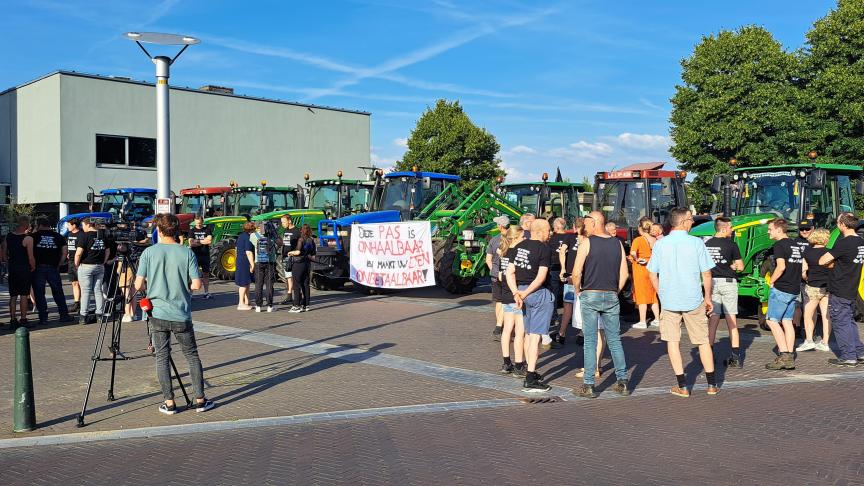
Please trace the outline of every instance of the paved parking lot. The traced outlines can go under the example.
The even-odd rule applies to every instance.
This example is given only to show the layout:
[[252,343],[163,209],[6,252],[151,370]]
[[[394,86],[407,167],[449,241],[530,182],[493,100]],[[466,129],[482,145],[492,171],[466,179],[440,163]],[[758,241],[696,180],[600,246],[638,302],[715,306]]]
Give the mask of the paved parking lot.
[[[569,391],[580,382],[572,372],[581,365],[581,348],[572,341],[541,356],[540,367],[554,389],[531,404],[517,380],[499,374],[498,343],[491,341],[492,314],[487,287],[471,295],[454,297],[436,289],[370,296],[346,292],[315,292],[311,312],[303,314],[238,312],[233,285],[216,284],[214,301],[195,300],[195,319],[208,394],[219,406],[204,414],[185,412],[169,417],[155,411],[161,399],[142,322],[123,325],[122,352],[135,359],[118,362],[114,402],[106,401],[109,363],[99,363],[85,428],[76,428],[98,326],[61,325],[53,321],[31,333],[39,428],[28,434],[11,433],[13,335],[0,330],[7,379],[0,382],[0,481],[5,484],[134,482],[138,484],[190,483],[421,484],[648,483],[863,484],[859,399],[864,369],[838,369],[827,366],[828,353],[802,352],[795,372],[768,372],[762,365],[773,357],[772,340],[751,328],[742,335],[746,366],[741,370],[718,369],[724,391],[716,397],[705,396],[697,355],[687,369],[688,381],[697,385],[693,398],[683,400],[666,393],[674,379],[657,332],[630,330],[623,335],[634,395],[624,399],[607,390],[615,382],[608,356],[604,360],[600,400],[581,400]],[[716,352],[722,357],[729,348],[723,334]],[[174,352],[182,374],[186,368],[181,354]]]

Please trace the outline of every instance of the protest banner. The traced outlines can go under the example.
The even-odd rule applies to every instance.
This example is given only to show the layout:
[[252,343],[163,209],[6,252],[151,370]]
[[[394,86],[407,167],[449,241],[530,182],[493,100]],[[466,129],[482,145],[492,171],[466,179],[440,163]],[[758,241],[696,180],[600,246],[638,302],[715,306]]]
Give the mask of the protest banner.
[[431,227],[429,221],[367,224],[357,224],[352,226],[350,249],[350,279],[364,286],[391,289],[404,289],[431,286],[435,286],[434,267],[431,237]]

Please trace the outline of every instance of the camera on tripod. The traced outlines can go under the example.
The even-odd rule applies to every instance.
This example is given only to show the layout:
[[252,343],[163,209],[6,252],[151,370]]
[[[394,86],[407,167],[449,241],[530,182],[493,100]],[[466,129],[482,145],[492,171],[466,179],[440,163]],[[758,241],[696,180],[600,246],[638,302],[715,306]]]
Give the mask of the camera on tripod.
[[144,248],[149,245],[139,242],[146,238],[146,235],[134,222],[121,220],[113,220],[105,218],[93,218],[93,223],[101,237],[116,244],[116,251],[118,256],[125,257],[131,257],[137,260]]

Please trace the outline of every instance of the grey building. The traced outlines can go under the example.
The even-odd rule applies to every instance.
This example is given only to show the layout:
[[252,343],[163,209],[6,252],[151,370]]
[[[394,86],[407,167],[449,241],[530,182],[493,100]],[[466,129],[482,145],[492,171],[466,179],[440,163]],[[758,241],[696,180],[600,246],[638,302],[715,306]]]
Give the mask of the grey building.
[[[155,152],[155,85],[127,79],[59,71],[0,93],[0,202],[35,203],[40,211],[63,215],[81,206],[89,188],[156,187]],[[185,187],[226,186],[231,179],[242,185],[253,185],[265,178],[270,185],[294,185],[303,182],[304,172],[315,178],[332,177],[341,169],[347,178],[364,176],[358,166],[370,165],[370,113],[236,95],[230,89],[209,87],[198,89],[172,87],[170,91],[171,115],[171,189],[177,193]]]

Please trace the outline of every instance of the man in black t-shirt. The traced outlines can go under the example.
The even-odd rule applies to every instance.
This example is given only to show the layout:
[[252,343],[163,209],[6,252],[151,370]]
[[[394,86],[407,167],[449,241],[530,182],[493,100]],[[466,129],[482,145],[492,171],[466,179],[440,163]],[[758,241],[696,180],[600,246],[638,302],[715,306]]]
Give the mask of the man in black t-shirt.
[[[567,233],[567,222],[565,218],[557,217],[552,222],[552,226],[553,232],[550,236],[548,244],[550,250],[551,260],[551,265],[548,278],[549,289],[553,294],[555,298],[555,309],[550,326],[554,328],[554,323],[558,318],[557,309],[562,307],[563,301],[563,282],[560,277],[563,268],[560,261],[560,255],[565,254],[572,240],[572,234]],[[560,344],[554,341],[550,335],[544,335],[541,342],[543,346],[551,346],[557,348],[561,348]]]
[[101,315],[104,308],[104,295],[102,291],[102,287],[104,276],[104,266],[109,259],[108,244],[101,232],[96,229],[97,218],[85,218],[83,222],[83,230],[79,236],[74,261],[77,268],[81,286],[81,303],[79,313],[79,324],[85,325],[91,294],[96,302],[96,316]]
[[33,290],[40,324],[45,324],[47,320],[47,302],[45,296],[45,283],[49,285],[62,322],[69,322],[73,320],[69,314],[59,272],[59,268],[65,260],[67,255],[66,240],[58,233],[51,229],[47,218],[38,218],[36,224],[38,229],[32,235],[34,242],[34,255],[36,266],[33,276]]
[[713,345],[719,323],[721,311],[724,315],[730,333],[731,355],[726,361],[727,366],[741,368],[739,335],[736,322],[738,298],[737,271],[743,271],[743,262],[738,245],[732,241],[732,228],[731,219],[724,217],[719,217],[715,219],[715,235],[705,242],[706,250],[716,265],[711,269],[712,277],[712,296],[713,308],[709,318],[709,342]]
[[794,351],[795,331],[793,325],[793,318],[801,288],[803,256],[800,245],[787,236],[787,223],[785,219],[777,218],[768,222],[768,236],[776,242],[773,248],[773,255],[775,259],[775,268],[770,277],[772,286],[769,296],[766,322],[770,329],[777,345],[779,354],[772,362],[765,364],[767,370],[795,370]]
[[77,241],[80,235],[80,220],[73,218],[66,222],[67,237],[66,237],[68,278],[71,284],[74,302],[73,306],[70,310],[71,313],[78,313],[80,305],[80,286],[78,281],[77,268],[74,264],[74,257],[77,246]]
[[507,284],[512,294],[517,307],[522,309],[526,335],[525,344],[526,374],[522,391],[531,392],[544,392],[550,389],[536,370],[539,353],[539,347],[542,336],[547,335],[554,308],[554,297],[546,285],[549,269],[551,265],[551,253],[547,244],[550,230],[549,224],[546,220],[536,219],[530,225],[531,239],[521,242],[508,252],[511,256],[506,272]]
[[210,260],[210,246],[212,242],[212,228],[208,225],[204,225],[203,216],[196,215],[192,225],[187,233],[187,238],[189,242],[189,246],[196,258],[200,270],[200,274],[202,279],[205,299],[210,299],[209,286]]
[[291,259],[287,252],[293,251],[300,237],[300,230],[295,225],[290,216],[286,214],[281,217],[280,221],[283,229],[281,257],[277,259],[277,272],[281,278],[285,280],[286,286],[286,297],[282,300],[281,304],[286,305],[292,303],[293,285],[293,281],[291,267]]
[[819,259],[819,265],[828,265],[833,262],[828,281],[829,303],[829,318],[839,350],[838,358],[829,359],[829,363],[840,366],[851,367],[864,363],[864,345],[860,339],[857,325],[854,318],[856,303],[864,258],[864,240],[855,233],[859,222],[852,213],[843,213],[838,217],[837,226],[843,237],[836,240],[832,248]]

